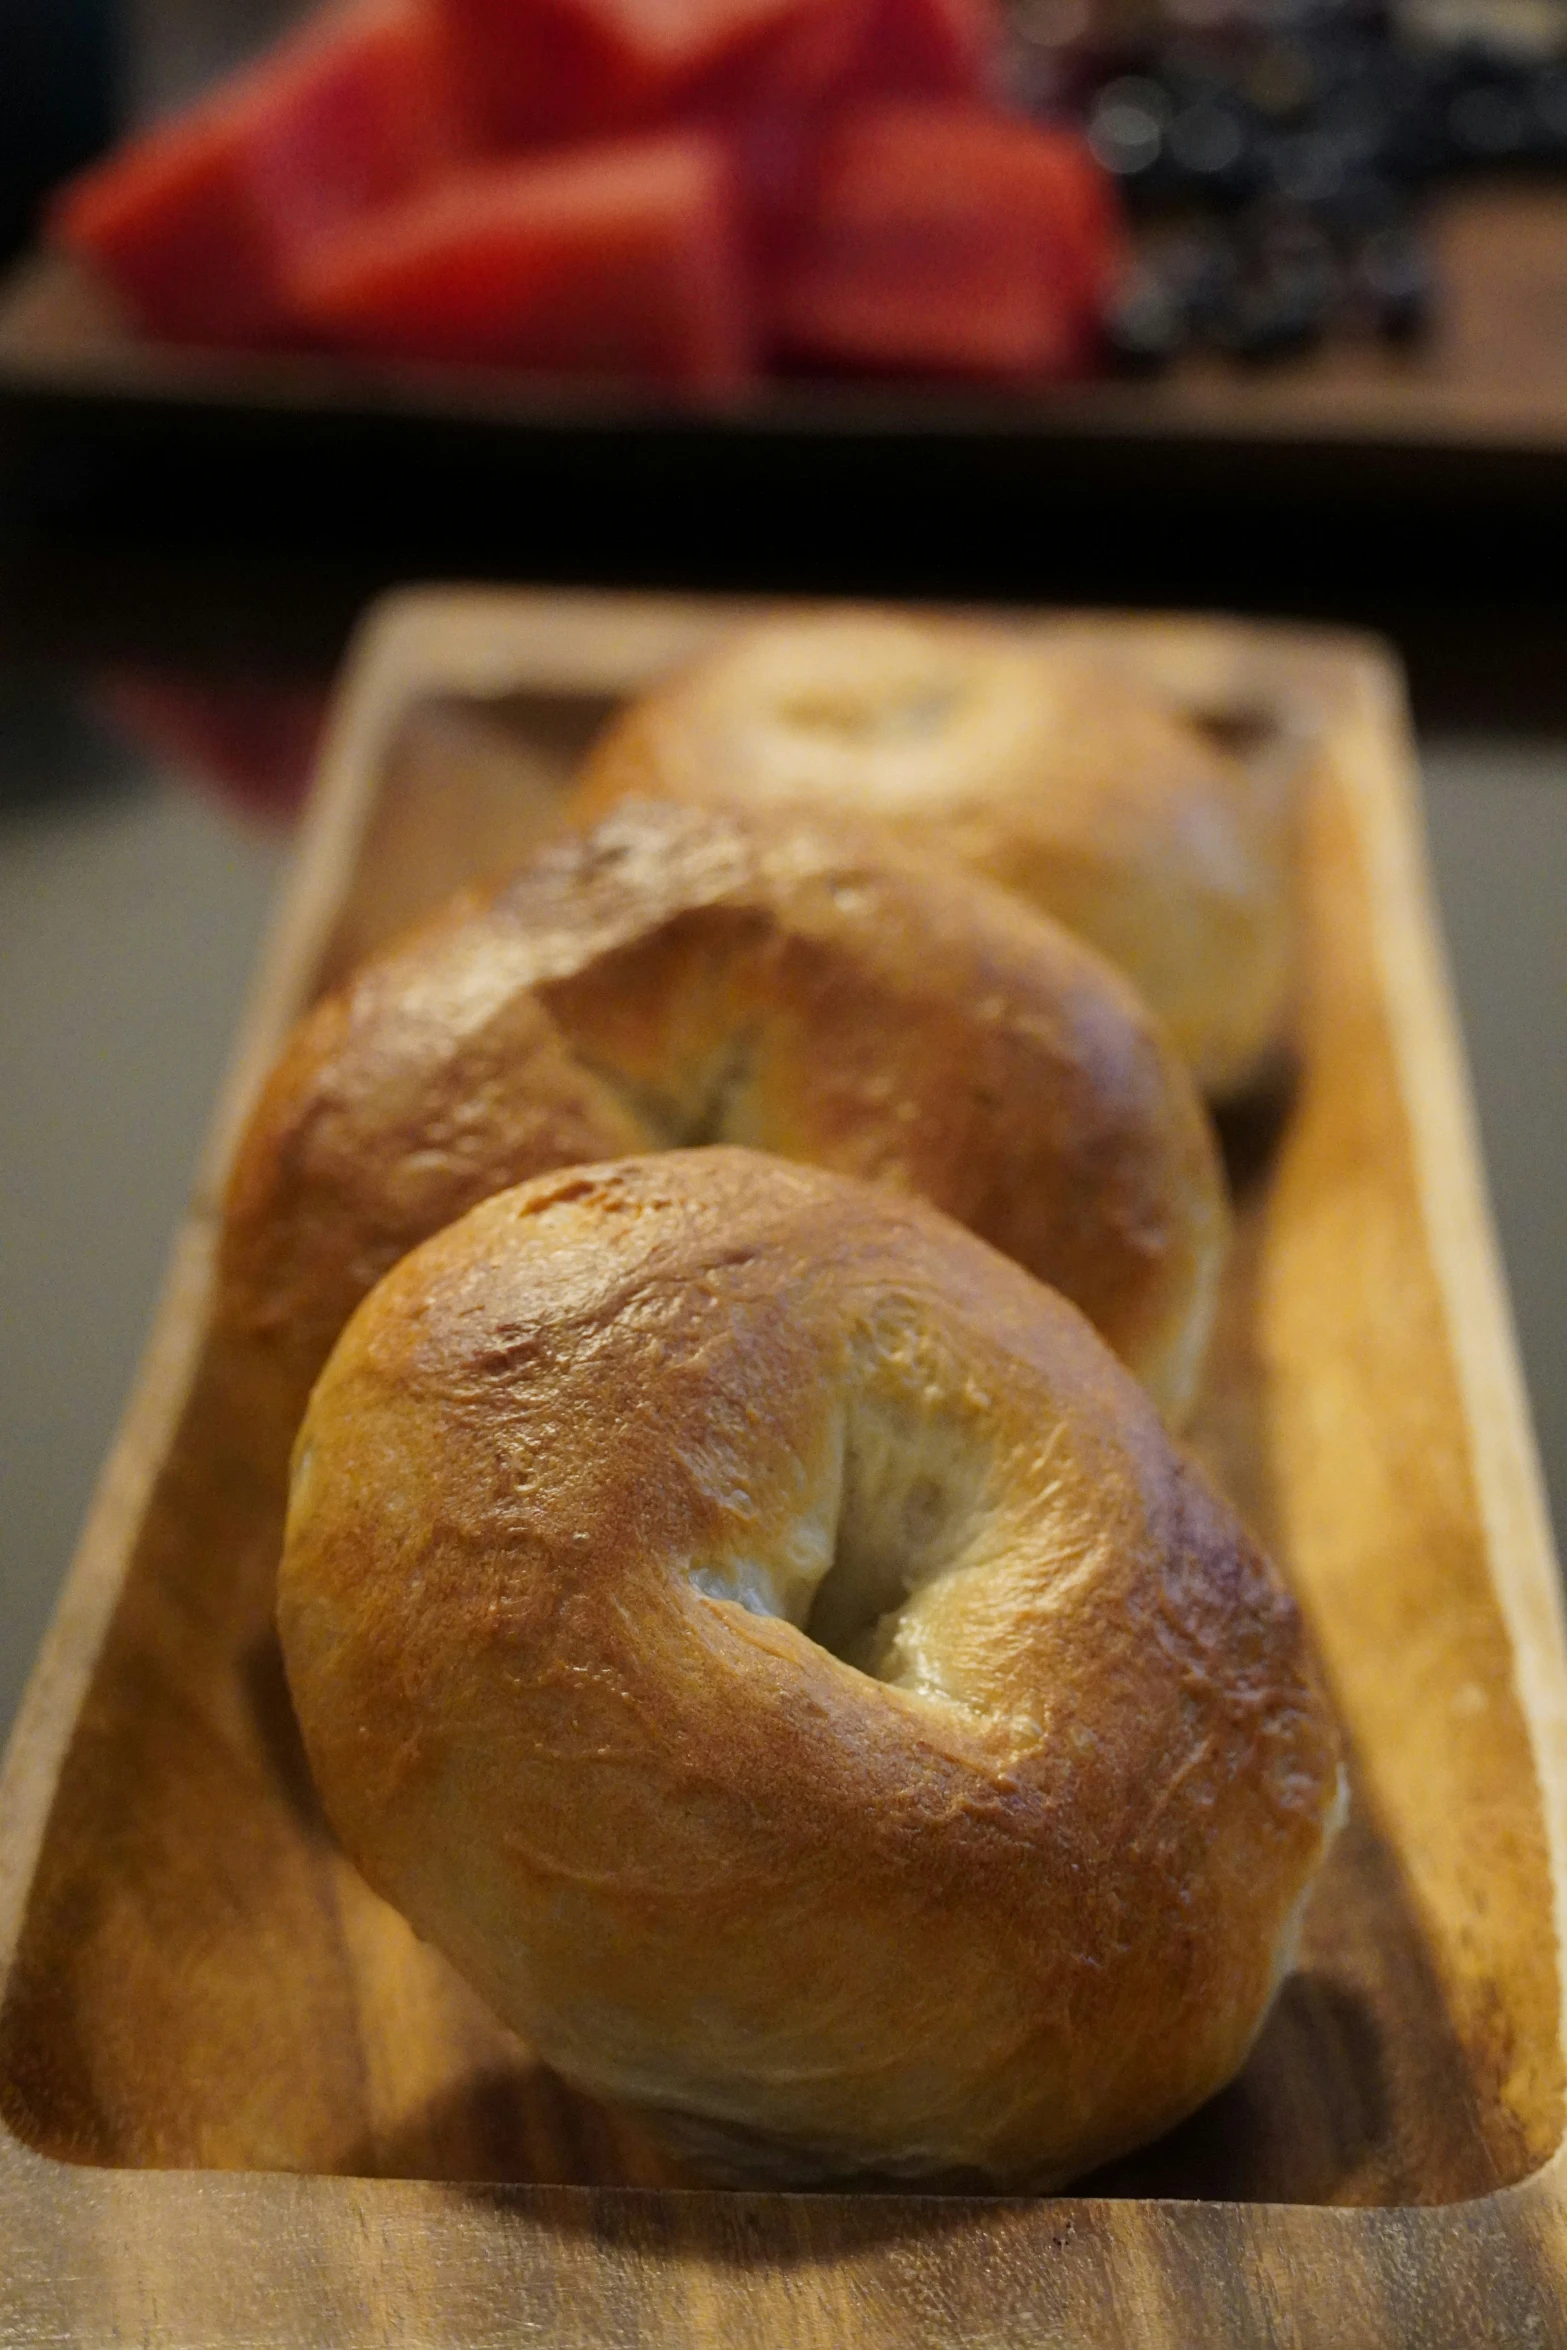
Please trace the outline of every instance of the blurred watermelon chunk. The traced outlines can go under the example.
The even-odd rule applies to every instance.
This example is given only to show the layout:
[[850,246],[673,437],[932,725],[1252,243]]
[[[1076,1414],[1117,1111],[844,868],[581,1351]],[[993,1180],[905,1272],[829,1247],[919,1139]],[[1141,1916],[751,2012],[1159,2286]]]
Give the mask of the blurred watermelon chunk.
[[284,279],[303,245],[366,209],[402,195],[450,165],[458,146],[444,36],[417,0],[358,0],[358,4],[323,14],[256,64],[225,80],[180,117],[152,129],[62,188],[51,206],[46,233],[112,284],[139,326],[171,340],[251,347],[288,339]]
[[570,374],[604,374],[715,388],[738,384],[751,373],[752,333],[728,156],[716,135],[688,132],[617,141],[469,168],[416,197],[317,241],[294,274],[297,313],[312,332],[340,349],[411,360],[502,364]]
[[687,117],[723,132],[735,161],[755,257],[765,271],[806,207],[825,125],[844,104],[893,95],[982,98],[999,72],[1004,30],[997,0],[865,0],[850,50],[828,89],[790,98],[772,90],[727,101],[722,93],[689,109]]
[[497,146],[591,136],[642,126],[714,100],[784,104],[819,95],[842,77],[866,18],[870,0],[438,0],[471,117]]
[[837,370],[1023,380],[1075,375],[1089,363],[1097,339],[1094,288],[1112,265],[1113,203],[1100,212],[1078,185],[1076,156],[1064,160],[1060,135],[965,101],[905,100],[846,108],[823,141],[808,203],[786,256],[773,273],[767,314],[776,345],[786,360]]
[[920,95],[985,98],[998,74],[1005,29],[998,0],[874,0],[845,78],[845,90],[860,95]]
[[1034,133],[1040,183],[1053,189],[1057,234],[1057,259],[1064,281],[1096,323],[1103,315],[1129,258],[1128,236],[1119,193],[1110,173],[1098,162],[1082,133],[1066,124],[1038,125]]
[[64,189],[54,203],[50,235],[116,286],[136,324],[170,340],[242,347],[317,346],[373,357],[643,378],[668,385],[726,388],[751,378],[760,348],[786,365],[832,371],[1026,381],[1078,373],[1090,360],[1121,252],[1114,189],[1079,135],[1006,114],[989,96],[1002,56],[1001,0],[340,0],[243,73]]

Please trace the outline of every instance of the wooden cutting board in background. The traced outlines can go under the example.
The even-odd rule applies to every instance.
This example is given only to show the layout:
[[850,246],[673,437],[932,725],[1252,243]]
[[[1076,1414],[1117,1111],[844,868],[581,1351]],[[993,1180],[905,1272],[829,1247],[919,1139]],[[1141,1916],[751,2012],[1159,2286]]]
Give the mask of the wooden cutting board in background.
[[604,424],[664,420],[672,440],[734,428],[751,440],[807,428],[813,437],[962,430],[1035,444],[1108,436],[1134,451],[1139,442],[1220,442],[1244,465],[1258,449],[1351,444],[1437,451],[1567,452],[1567,184],[1505,177],[1446,190],[1430,206],[1428,230],[1440,294],[1432,332],[1412,347],[1390,347],[1372,337],[1331,336],[1316,349],[1264,367],[1195,353],[1152,382],[1107,378],[1017,394],[956,387],[782,380],[731,406],[713,403],[682,418],[657,391],[601,383],[574,385],[506,370],[353,363],[318,355],[234,354],[162,344],[127,331],[110,298],[61,256],[34,253],[0,281],[0,416],[71,405],[80,437],[91,438],[96,411],[123,437],[131,414],[185,407],[217,417],[255,412],[302,427],[361,411],[406,424],[405,448],[417,450],[417,425],[497,425],[601,436]]
[[1319,1641],[1354,1759],[1353,1817],[1313,1898],[1300,1961],[1241,2079],[1174,2136],[1055,2200],[694,2192],[629,2121],[561,2088],[358,1881],[321,1825],[296,1742],[269,1620],[277,1499],[249,1485],[204,1318],[215,1204],[235,1123],[290,1017],[348,963],[464,879],[502,865],[549,825],[571,763],[616,700],[736,623],[739,607],[648,599],[432,593],[383,606],[358,642],[307,828],[145,1367],[9,1756],[0,1807],[0,2338],[8,2343],[708,2345],[995,2345],[1508,2345],[1567,2340],[1567,2167],[1557,1923],[1567,1882],[1567,1681],[1555,1577],[1431,916],[1397,675],[1367,643],[1205,622],[1038,619],[1164,684],[1255,762],[1300,771],[1306,952],[1293,1083],[1228,1124],[1240,1232],[1198,1446],[1294,1577]]

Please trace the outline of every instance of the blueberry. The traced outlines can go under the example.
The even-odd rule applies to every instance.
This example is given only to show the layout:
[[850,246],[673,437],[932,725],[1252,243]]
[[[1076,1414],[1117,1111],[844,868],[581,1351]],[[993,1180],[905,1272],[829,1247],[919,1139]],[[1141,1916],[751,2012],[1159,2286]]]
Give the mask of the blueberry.
[[1161,157],[1170,123],[1171,108],[1168,97],[1157,82],[1141,77],[1123,77],[1104,86],[1096,97],[1089,117],[1088,136],[1092,149],[1104,167],[1123,179],[1147,172]]
[[1180,298],[1157,270],[1145,267],[1136,271],[1108,312],[1105,321],[1106,340],[1117,361],[1129,371],[1152,372],[1168,365],[1188,341],[1187,321]]
[[1259,361],[1294,354],[1321,340],[1328,323],[1328,308],[1315,277],[1282,270],[1263,275],[1246,287],[1237,305],[1223,341],[1237,357]]
[[1445,122],[1454,147],[1461,156],[1484,162],[1508,160],[1522,153],[1528,145],[1531,127],[1529,109],[1521,93],[1498,82],[1476,82],[1457,91],[1448,102]]
[[1370,303],[1377,330],[1386,340],[1406,341],[1418,338],[1430,326],[1435,302],[1434,276],[1428,255],[1419,239],[1409,228],[1391,228],[1368,238],[1357,257],[1356,278]]
[[1258,170],[1258,152],[1245,115],[1239,106],[1218,97],[1202,95],[1176,113],[1168,132],[1168,159],[1173,173],[1193,192],[1232,202],[1255,186]]
[[1189,334],[1200,340],[1224,340],[1234,313],[1241,280],[1241,257],[1233,236],[1219,231],[1182,237],[1164,248],[1161,257],[1163,279],[1182,311]]

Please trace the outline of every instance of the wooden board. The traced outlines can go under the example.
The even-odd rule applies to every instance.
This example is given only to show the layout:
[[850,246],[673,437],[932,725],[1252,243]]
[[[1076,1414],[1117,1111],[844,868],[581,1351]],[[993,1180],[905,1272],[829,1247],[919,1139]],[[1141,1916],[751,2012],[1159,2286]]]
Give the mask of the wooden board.
[[1216,442],[1236,450],[1357,444],[1458,455],[1484,450],[1559,455],[1567,451],[1567,187],[1505,178],[1453,190],[1435,203],[1429,229],[1442,300],[1433,334],[1413,350],[1343,337],[1280,365],[1248,366],[1201,354],[1151,382],[1108,380],[1019,395],[899,385],[776,383],[744,398],[705,401],[683,414],[662,395],[604,386],[563,386],[505,371],[357,364],[318,357],[204,353],[155,343],[129,334],[104,296],[64,259],[33,255],[0,288],[0,413],[70,408],[83,429],[100,409],[153,421],[161,412],[295,420],[306,431],[335,417],[403,424],[411,448],[419,424],[598,438],[629,426],[679,443],[697,435],[814,442],[927,433],[949,445],[966,434],[1034,444]]
[[1354,1759],[1353,1819],[1312,1901],[1301,1961],[1240,2081],[1169,2139],[1053,2200],[695,2191],[627,2120],[563,2090],[357,1880],[323,1830],[300,1758],[269,1622],[277,1503],[249,1482],[204,1313],[216,1198],[236,1122],[289,1017],[336,972],[462,877],[503,863],[546,824],[573,758],[614,701],[733,624],[738,607],[655,600],[449,593],[395,599],[369,623],[341,695],[312,811],[141,1378],[8,1755],[0,1814],[0,2342],[280,2344],[804,2345],[1508,2345],[1567,2341],[1567,2166],[1558,1934],[1567,1877],[1567,1677],[1555,1575],[1432,920],[1398,679],[1372,645],[1212,622],[1042,620],[1153,676],[1258,760],[1300,767],[1307,950],[1293,1084],[1228,1128],[1241,1228],[1198,1445],[1294,1576],[1318,1637]]

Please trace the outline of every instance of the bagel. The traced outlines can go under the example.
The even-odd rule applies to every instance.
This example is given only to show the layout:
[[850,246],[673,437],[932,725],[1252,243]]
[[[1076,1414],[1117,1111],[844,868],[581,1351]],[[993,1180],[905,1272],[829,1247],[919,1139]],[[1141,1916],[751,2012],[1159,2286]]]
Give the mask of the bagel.
[[357,1301],[405,1251],[490,1193],[553,1167],[704,1140],[745,1142],[927,1195],[1079,1303],[1174,1417],[1191,1401],[1211,1317],[1228,1222],[1222,1175],[1204,1113],[1186,1075],[1122,980],[1073,938],[978,881],[798,820],[637,804],[620,809],[592,834],[555,843],[495,895],[461,899],[428,928],[373,960],[297,1028],[248,1123],[230,1183],[219,1257],[217,1322],[245,1384],[244,1419],[279,1479],[314,1377]]
[[288,1674],[317,1787],[350,1856],[554,2068],[586,2091],[644,2106],[723,2175],[801,2181],[862,2173],[1046,2188],[1173,2125],[1236,2071],[1289,1960],[1302,1900],[1339,1806],[1337,1745],[1292,1599],[1076,1309],[936,1211],[829,1172],[717,1147],[548,1175],[493,1198],[407,1256],[356,1312],[315,1390],[296,1451],[278,1610]]
[[589,754],[570,805],[578,822],[592,822],[624,794],[826,813],[859,812],[1011,888],[1085,938],[1132,978],[1207,1092],[1231,1094],[1252,1081],[1281,1036],[1292,961],[1285,810],[1210,733],[1146,685],[1085,656],[994,627],[860,611],[777,619],[746,632],[621,714]]

